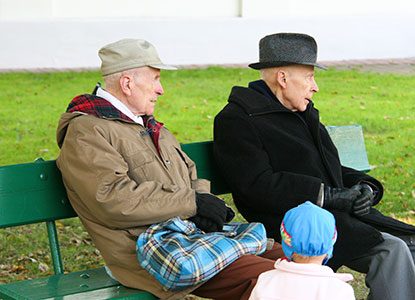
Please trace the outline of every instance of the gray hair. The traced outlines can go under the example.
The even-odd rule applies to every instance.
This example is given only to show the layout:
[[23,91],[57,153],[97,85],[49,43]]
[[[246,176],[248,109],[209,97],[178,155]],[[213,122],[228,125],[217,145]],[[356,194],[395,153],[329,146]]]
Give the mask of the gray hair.
[[127,70],[124,71],[115,73],[108,75],[103,76],[104,83],[107,90],[111,90],[115,91],[119,89],[119,82],[120,78],[124,75],[129,75],[133,77],[135,82],[137,82],[140,74],[141,68],[137,68],[133,69]]

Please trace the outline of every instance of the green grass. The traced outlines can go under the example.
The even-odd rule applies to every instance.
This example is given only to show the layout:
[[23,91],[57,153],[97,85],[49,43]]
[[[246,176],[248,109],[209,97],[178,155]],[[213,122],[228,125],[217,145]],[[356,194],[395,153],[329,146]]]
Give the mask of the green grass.
[[[327,125],[362,124],[369,160],[374,169],[369,173],[380,180],[385,186],[385,197],[378,206],[385,214],[398,217],[411,222],[415,213],[415,183],[412,179],[414,174],[415,157],[413,153],[415,122],[415,75],[361,73],[357,70],[338,71],[331,69],[326,72],[318,70],[316,76],[320,91],[313,98],[315,105],[320,111],[322,122]],[[0,97],[1,101],[0,120],[0,165],[30,162],[41,156],[47,160],[56,158],[59,152],[55,139],[55,131],[59,117],[74,96],[92,91],[96,82],[102,80],[98,72],[67,72],[42,74],[26,73],[0,74]],[[202,70],[198,69],[162,72],[162,81],[166,94],[160,97],[156,109],[156,117],[166,125],[182,143],[212,139],[213,118],[226,103],[232,85],[246,86],[248,82],[258,78],[258,72],[248,69],[224,69],[217,66]],[[46,275],[53,273],[44,225],[33,225],[0,230],[0,283]],[[77,219],[58,222],[65,268],[69,271],[79,270],[92,265],[102,265],[102,259]],[[354,284],[359,298],[363,298],[367,291],[362,286],[362,276],[356,273],[359,280]]]

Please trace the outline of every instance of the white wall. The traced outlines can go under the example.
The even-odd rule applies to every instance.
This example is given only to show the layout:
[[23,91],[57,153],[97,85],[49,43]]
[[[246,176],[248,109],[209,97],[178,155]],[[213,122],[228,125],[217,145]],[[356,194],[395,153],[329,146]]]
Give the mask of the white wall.
[[164,17],[176,17],[174,18],[189,17],[195,18],[202,17],[236,17],[240,15],[240,11],[243,0],[0,0],[0,20],[26,20],[79,18],[141,18]]
[[242,15],[246,17],[279,17],[286,16],[290,17],[309,16],[319,17],[330,16],[353,16],[376,15],[414,14],[415,10],[415,2],[410,0],[341,0],[293,0],[289,1],[271,0],[242,0]]
[[200,64],[241,64],[258,61],[258,40],[265,35],[277,32],[302,32],[314,36],[319,44],[319,61],[353,59],[379,59],[415,57],[415,1],[395,0],[392,7],[386,0],[357,1],[304,0],[292,1],[270,0],[117,0],[0,0],[0,69],[75,68],[98,68],[100,63],[97,52],[101,46],[122,38],[131,37],[147,39],[156,46],[162,59],[167,63],[179,65]]
[[283,0],[0,0],[0,20],[31,20],[77,18],[137,18],[170,17],[178,18],[185,17],[252,17],[256,18],[273,17],[326,16],[351,16],[362,15],[415,14],[415,2],[410,0],[363,0],[293,0],[289,1]]

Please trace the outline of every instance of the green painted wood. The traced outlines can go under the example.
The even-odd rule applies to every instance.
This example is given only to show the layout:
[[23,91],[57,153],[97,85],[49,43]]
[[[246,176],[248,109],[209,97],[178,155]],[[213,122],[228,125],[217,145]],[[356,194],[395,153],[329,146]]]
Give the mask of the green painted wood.
[[[56,229],[53,221],[76,216],[67,198],[61,175],[54,161],[37,161],[33,163],[4,166],[0,166],[0,228],[16,226],[40,222],[48,222],[48,231],[55,269],[58,274],[63,270]],[[149,293],[124,287],[109,277],[103,268],[89,270],[0,285],[0,299],[7,300],[12,299],[16,300],[57,299],[73,300],[78,299],[142,299],[147,300],[158,299]],[[349,126],[328,126],[327,129],[339,151],[340,160],[343,165],[364,171],[370,170],[363,138],[362,128],[359,124]],[[230,193],[230,189],[220,173],[213,156],[213,141],[183,144],[182,148],[196,164],[199,177],[209,179],[212,185],[212,192],[216,194]]]
[[213,141],[206,141],[204,142],[190,143],[181,145],[182,149],[196,164],[197,169],[198,177],[201,178],[207,179],[211,181],[211,192],[218,195],[223,194],[230,193],[230,190],[225,180],[221,174],[214,158],[213,153]]
[[331,138],[336,146],[339,153],[340,160],[342,165],[348,167],[356,169],[365,172],[370,172],[370,167],[365,146],[363,133],[362,126],[358,125],[351,125],[347,126],[326,126]]
[[85,293],[68,295],[63,296],[44,299],[45,300],[100,300],[107,299],[128,300],[132,299],[147,300],[151,300],[158,299],[153,295],[144,291],[138,292],[136,290],[125,288],[127,287],[119,286],[117,287],[113,287],[105,288],[98,290],[86,292]]
[[31,163],[5,166],[0,166],[0,228],[3,228],[51,220],[62,219],[76,216],[67,198],[65,189],[62,182],[61,175],[56,166],[55,161],[43,161]]
[[48,235],[52,259],[54,267],[54,271],[56,275],[59,275],[64,273],[63,265],[60,252],[59,241],[55,221],[47,221],[46,224]]
[[[367,173],[370,169],[369,163],[364,142],[362,127],[359,125],[351,125],[349,126],[328,126],[326,127],[332,139],[338,150],[342,165],[356,169]],[[198,177],[210,180],[212,193],[217,194],[221,194],[230,193],[230,190],[219,170],[213,155],[213,141],[205,141],[203,142],[189,143],[181,145],[183,151],[195,162],[197,167]]]
[[116,281],[110,278],[106,273],[104,268],[98,268],[85,271],[74,272],[67,274],[50,276],[48,277],[11,283],[0,286],[0,298],[6,300],[10,299],[27,300],[54,299],[89,299],[139,299],[152,300],[157,298],[149,293],[140,290],[127,288],[122,286]]

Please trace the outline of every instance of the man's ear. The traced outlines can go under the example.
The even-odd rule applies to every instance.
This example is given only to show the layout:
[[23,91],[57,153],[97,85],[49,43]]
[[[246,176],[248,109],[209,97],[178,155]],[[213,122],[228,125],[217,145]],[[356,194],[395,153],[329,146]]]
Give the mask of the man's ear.
[[287,74],[284,70],[279,70],[276,75],[277,77],[277,81],[279,85],[283,88],[286,88],[286,84]]
[[132,89],[133,82],[133,78],[130,76],[125,74],[120,77],[119,82],[121,91],[127,96],[131,96],[132,92],[131,87]]

